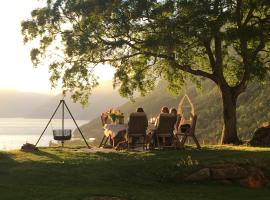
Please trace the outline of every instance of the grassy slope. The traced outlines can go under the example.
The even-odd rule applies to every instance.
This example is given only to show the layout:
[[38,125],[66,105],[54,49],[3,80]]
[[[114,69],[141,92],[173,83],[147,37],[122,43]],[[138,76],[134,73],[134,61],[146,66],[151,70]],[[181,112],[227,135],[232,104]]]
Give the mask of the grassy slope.
[[149,200],[153,199],[157,200],[162,199],[195,199],[202,200],[249,199],[264,200],[269,199],[270,191],[269,185],[263,189],[249,189],[241,187],[237,184],[225,185],[210,182],[193,184],[179,182],[175,177],[179,176],[185,172],[194,170],[197,162],[200,165],[207,165],[213,163],[219,163],[230,162],[244,164],[254,164],[263,168],[267,177],[270,177],[270,148],[266,149],[237,147],[217,147],[209,146],[200,151],[192,149],[182,151],[171,151],[143,153],[130,153],[126,152],[112,153],[96,153],[76,152],[75,149],[66,149],[63,151],[59,149],[49,148],[42,149],[38,152],[34,153],[25,153],[17,151],[5,152],[0,152],[0,199],[7,200],[27,199],[28,200],[82,200],[86,197],[94,195],[113,195],[126,197],[128,199],[145,199]]
[[[196,131],[200,141],[204,140],[207,143],[214,143],[218,142],[221,135],[222,125],[222,105],[220,95],[218,90],[214,85],[209,82],[205,82],[203,86],[203,90],[198,90],[192,85],[188,87],[187,92],[191,98],[195,106],[198,117],[197,129]],[[270,99],[269,94],[270,92],[269,81],[267,86],[259,86],[255,84],[249,86],[248,91],[240,96],[238,102],[238,132],[241,139],[248,140],[256,128],[261,122],[270,121],[270,105],[269,103]],[[149,116],[156,116],[162,106],[174,107],[178,106],[180,97],[172,97],[166,90],[165,85],[160,85],[155,91],[143,98],[141,97],[137,98],[135,103],[127,103],[120,107],[127,117],[137,107],[143,107],[148,115]],[[90,137],[95,137],[99,139],[102,135],[102,128],[99,117],[88,124],[87,124],[82,127],[85,134]]]

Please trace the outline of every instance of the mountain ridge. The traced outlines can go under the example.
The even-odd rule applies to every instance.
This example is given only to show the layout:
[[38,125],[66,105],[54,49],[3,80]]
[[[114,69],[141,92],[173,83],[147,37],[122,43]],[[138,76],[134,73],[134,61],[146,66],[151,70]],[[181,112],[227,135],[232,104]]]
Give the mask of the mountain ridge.
[[[50,118],[52,114],[59,102],[62,98],[62,94],[56,95],[44,94],[29,92],[22,92],[14,90],[0,90],[1,94],[0,105],[0,117],[3,118]],[[124,103],[128,100],[120,97],[117,90],[113,89],[111,81],[105,81],[100,84],[100,86],[94,89],[92,94],[90,97],[90,102],[88,106],[84,108],[78,103],[74,103],[68,96],[65,99],[67,104],[75,118],[85,120],[91,120],[98,116],[105,108],[110,107],[114,107]],[[62,116],[55,116],[59,118]]]

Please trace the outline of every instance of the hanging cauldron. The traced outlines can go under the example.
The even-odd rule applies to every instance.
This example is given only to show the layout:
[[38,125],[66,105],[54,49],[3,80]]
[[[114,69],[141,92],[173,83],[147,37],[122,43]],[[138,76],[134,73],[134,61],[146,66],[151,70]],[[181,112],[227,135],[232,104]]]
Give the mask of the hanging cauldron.
[[54,131],[53,129],[53,134],[54,140],[63,141],[72,139],[71,138],[72,134],[72,130],[70,129],[63,129],[65,130],[59,129],[55,129]]

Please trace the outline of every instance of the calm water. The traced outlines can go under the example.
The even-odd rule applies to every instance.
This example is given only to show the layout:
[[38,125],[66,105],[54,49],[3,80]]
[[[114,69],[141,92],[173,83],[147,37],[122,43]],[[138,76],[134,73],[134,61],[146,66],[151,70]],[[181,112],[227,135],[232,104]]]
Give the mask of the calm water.
[[[35,119],[13,118],[0,118],[0,150],[19,149],[23,144],[27,142],[31,143],[35,143],[38,139],[45,127],[49,120],[50,119]],[[48,146],[50,141],[53,141],[52,130],[61,128],[61,119],[53,119],[51,125],[49,125],[46,131],[40,141],[38,146]],[[74,123],[71,119],[65,119],[65,128],[74,130],[76,127]],[[83,120],[75,120],[79,126],[84,124],[89,121]]]

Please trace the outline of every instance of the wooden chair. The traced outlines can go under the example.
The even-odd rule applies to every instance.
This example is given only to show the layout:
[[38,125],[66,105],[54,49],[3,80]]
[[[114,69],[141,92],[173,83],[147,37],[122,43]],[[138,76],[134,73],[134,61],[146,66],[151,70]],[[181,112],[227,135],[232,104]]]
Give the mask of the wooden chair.
[[[174,134],[174,130],[177,119],[177,117],[171,114],[169,114],[163,113],[159,115],[156,129],[153,132],[153,133],[155,144],[160,150],[161,148],[162,147],[174,147],[175,149]],[[170,142],[167,146],[166,142],[166,138],[170,140]],[[160,143],[160,139],[162,139],[162,146]]]
[[[101,118],[102,128],[106,124],[110,123],[110,120],[108,118],[108,116],[107,116],[102,113],[100,117]],[[101,142],[99,146],[99,148],[105,146],[110,138],[111,137],[107,137],[104,135]],[[104,132],[104,127],[103,129]]]
[[[180,101],[178,108],[178,113],[182,116],[180,124],[176,132],[175,136],[179,139],[181,138],[179,148],[183,148],[186,141],[188,137],[191,137],[194,141],[197,146],[197,148],[201,148],[199,143],[195,135],[195,131],[197,119],[197,115],[195,113],[195,109],[194,105],[191,100],[187,94],[185,94]],[[189,119],[185,119],[184,113],[183,111],[183,107],[187,107],[183,104],[185,104],[186,101],[189,105],[191,110],[190,111],[190,115]],[[184,124],[189,124],[190,126],[185,132],[181,131],[181,126]]]
[[[143,112],[133,112],[135,113],[131,113],[129,119],[127,133],[127,137],[128,149],[129,151],[130,147],[137,147],[138,145],[142,145],[143,149],[145,149],[146,141],[146,131],[148,126],[148,122],[146,114]],[[141,143],[140,140],[142,137],[143,141]]]
[[195,143],[198,149],[202,148],[201,147],[195,135],[195,131],[197,119],[197,115],[192,115],[191,113],[190,127],[186,130],[185,131],[181,130],[181,125],[184,125],[182,124],[181,123],[176,134],[176,135],[179,139],[181,136],[180,146],[183,147],[184,147],[184,145],[188,137],[191,137]]

